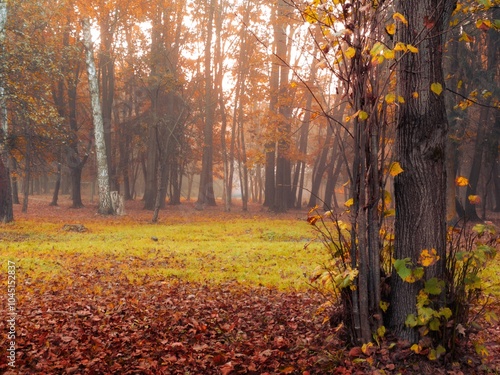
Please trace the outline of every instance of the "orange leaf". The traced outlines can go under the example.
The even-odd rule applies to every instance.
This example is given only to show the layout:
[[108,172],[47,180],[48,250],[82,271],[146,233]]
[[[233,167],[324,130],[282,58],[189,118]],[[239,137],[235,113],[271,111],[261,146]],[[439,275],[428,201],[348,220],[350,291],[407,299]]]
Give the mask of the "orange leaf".
[[468,179],[464,177],[460,176],[455,179],[455,184],[458,186],[467,186],[469,183]]
[[397,12],[393,14],[393,19],[401,21],[403,24],[408,25],[408,21],[406,19],[401,13]]
[[469,202],[473,205],[476,205],[481,203],[481,199],[480,196],[476,195],[469,195],[468,198]]

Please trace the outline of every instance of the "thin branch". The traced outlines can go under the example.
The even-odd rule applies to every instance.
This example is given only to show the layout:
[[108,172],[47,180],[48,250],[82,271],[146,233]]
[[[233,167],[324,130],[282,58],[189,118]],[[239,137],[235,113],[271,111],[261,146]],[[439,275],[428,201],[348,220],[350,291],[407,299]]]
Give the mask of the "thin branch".
[[461,94],[455,91],[448,88],[446,88],[446,90],[452,93],[477,105],[482,107],[496,109],[496,110],[500,110],[500,108],[499,107],[481,103],[475,100]]

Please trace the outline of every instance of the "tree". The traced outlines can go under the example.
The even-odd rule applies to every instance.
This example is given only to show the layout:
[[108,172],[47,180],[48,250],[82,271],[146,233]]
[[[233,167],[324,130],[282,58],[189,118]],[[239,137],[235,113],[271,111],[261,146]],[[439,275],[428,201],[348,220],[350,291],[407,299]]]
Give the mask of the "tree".
[[213,139],[214,129],[214,120],[216,104],[216,100],[214,100],[214,95],[212,61],[212,43],[215,8],[215,0],[205,0],[206,10],[207,24],[204,59],[205,91],[205,108],[204,119],[203,142],[203,148],[202,165],[197,203],[196,207],[201,210],[205,203],[212,206],[216,204],[213,183],[213,163],[214,153],[213,149],[214,143]]
[[293,203],[291,195],[291,164],[287,154],[290,146],[291,123],[290,125],[291,107],[288,95],[289,91],[290,57],[292,35],[295,27],[294,23],[290,22],[291,18],[287,18],[287,12],[294,9],[283,0],[278,0],[272,7],[272,25],[273,31],[272,62],[269,87],[270,91],[269,104],[269,111],[272,127],[268,141],[266,145],[265,184],[265,198],[264,205],[277,212],[286,212]]
[[[8,167],[8,161],[9,157],[7,145],[8,126],[7,123],[7,110],[5,96],[5,90],[4,86],[5,82],[5,72],[2,68],[0,79],[0,163],[0,222],[10,222],[14,220],[13,212],[10,173]],[[4,60],[5,27],[7,19],[7,2],[2,0],[0,4],[0,59]]]
[[[404,52],[398,67],[398,92],[406,101],[399,111],[397,121],[396,150],[396,158],[404,171],[395,177],[395,194],[396,208],[395,231],[395,259],[410,258],[413,264],[417,264],[419,256],[424,249],[434,249],[440,258],[435,264],[427,269],[424,280],[433,278],[444,279],[446,252],[446,178],[445,155],[448,125],[442,91],[445,84],[442,64],[444,38],[450,17],[456,2],[452,0],[427,0],[412,2],[402,0],[397,2],[397,11],[406,17],[408,24],[398,28],[398,41],[407,45],[418,47],[418,53]],[[406,317],[416,311],[416,297],[422,286],[421,282],[410,283],[402,280],[394,270],[392,278],[389,323],[391,330],[400,338],[415,342],[419,340],[418,331],[405,325]]]
[[99,93],[99,89],[93,53],[93,46],[89,18],[82,18],[83,36],[83,40],[86,50],[86,59],[89,87],[89,91],[91,99],[92,114],[94,125],[95,144],[97,163],[98,175],[99,205],[98,212],[104,215],[111,214],[113,210],[111,203],[109,179],[105,139],[104,141],[104,132],[103,119],[101,109]]
[[[54,103],[63,122],[63,130],[67,135],[67,141],[60,145],[61,151],[57,158],[57,177],[59,181],[62,171],[61,164],[66,165],[70,171],[72,208],[79,208],[83,207],[81,188],[82,174],[91,152],[92,142],[91,130],[83,128],[78,114],[79,100],[78,89],[82,72],[83,60],[83,49],[77,38],[72,37],[72,30],[78,26],[74,9],[63,4],[60,10],[60,21],[54,25],[50,24],[50,41],[54,47],[54,63],[60,72],[52,84],[52,95]],[[56,188],[54,192],[54,202],[57,203],[58,186],[56,182]],[[81,134],[86,131],[91,133],[86,137]]]

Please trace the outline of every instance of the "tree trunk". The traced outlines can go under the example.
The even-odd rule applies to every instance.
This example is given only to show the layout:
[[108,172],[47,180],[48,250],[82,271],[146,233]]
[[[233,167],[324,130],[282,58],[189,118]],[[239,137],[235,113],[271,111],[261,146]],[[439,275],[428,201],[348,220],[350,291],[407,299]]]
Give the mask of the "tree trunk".
[[61,183],[62,170],[62,166],[60,162],[58,162],[57,165],[56,179],[52,200],[49,206],[58,206],[58,200]]
[[[467,186],[465,204],[465,217],[471,221],[480,221],[476,211],[476,206],[469,201],[468,197],[471,195],[476,195],[483,161],[483,156],[486,152],[488,143],[492,140],[487,135],[491,126],[490,111],[491,95],[485,102],[486,106],[481,107],[479,120],[477,124],[478,127],[476,141],[469,179],[469,183]],[[487,61],[486,70],[481,74],[488,83],[493,83],[493,86],[488,88],[490,92],[494,92],[498,85],[498,81],[496,76],[498,65],[498,30],[490,29],[486,37],[487,49]],[[499,11],[497,8],[494,12],[498,15]]]
[[[5,77],[2,76],[0,82],[0,222],[6,223],[14,220],[10,173],[8,168],[9,152],[7,145],[8,128],[7,117],[7,109],[5,99],[5,92],[4,87],[5,81]],[[3,60],[3,58],[5,35],[5,26],[7,19],[7,2],[2,0],[0,3],[0,53]]]
[[[224,61],[222,53],[222,40],[221,36],[223,19],[222,11],[224,7],[221,1],[217,8],[215,20],[216,30],[215,64],[216,68],[215,86],[217,91],[218,104],[221,121],[221,130],[220,134],[221,150],[223,169],[223,194],[224,210],[228,213],[231,209],[232,201],[232,185],[230,169],[233,162],[232,155],[229,155],[226,136],[227,132],[228,122],[226,111],[226,105],[224,97],[223,77],[224,73]],[[245,11],[243,24],[247,24],[248,20],[247,15],[249,11]],[[240,57],[243,43],[242,36],[240,32]],[[238,96],[236,93],[235,101],[238,102]],[[247,31],[242,26],[242,32]],[[236,90],[238,90],[238,83],[236,83]],[[241,64],[241,59],[237,61]]]
[[106,149],[106,157],[109,176],[110,190],[118,191],[118,179],[115,170],[112,150],[112,116],[115,86],[114,61],[112,54],[114,31],[116,27],[117,20],[116,19],[117,15],[113,13],[114,19],[110,14],[111,10],[105,9],[101,9],[100,35],[101,39],[99,55],[99,63],[100,89],[102,97],[102,114],[103,120],[104,138]]
[[216,205],[213,182],[213,134],[215,107],[216,102],[213,97],[212,56],[211,52],[212,44],[213,23],[215,8],[215,0],[207,0],[207,38],[205,46],[205,54],[204,58],[205,72],[205,117],[203,147],[202,166],[198,196],[196,205],[197,209],[202,209],[205,204],[212,206]]
[[327,131],[324,142],[321,148],[321,154],[316,160],[313,170],[312,184],[311,189],[308,207],[314,207],[317,205],[319,197],[319,192],[323,178],[324,173],[326,169],[326,165],[328,154],[331,148],[330,145],[333,134],[333,126],[328,126]]
[[18,179],[16,175],[17,171],[17,164],[14,158],[11,158],[10,160],[12,164],[12,173],[15,175],[11,177],[9,172],[9,178],[11,178],[12,199],[12,203],[15,204],[20,204],[19,193],[19,188]]
[[[432,83],[444,84],[442,64],[443,36],[449,16],[454,6],[454,1],[430,0],[411,2],[400,0],[397,4],[397,10],[407,18],[409,25],[398,27],[398,42],[418,46],[419,53],[404,53],[398,68],[398,92],[406,99],[406,103],[400,107],[397,120],[396,149],[396,158],[404,171],[395,177],[395,197],[396,207],[395,230],[395,259],[410,258],[415,266],[423,249],[435,249],[441,258],[436,264],[426,269],[425,279],[434,277],[444,279],[446,253],[446,168],[445,164],[446,140],[448,126],[445,109],[444,95],[439,95],[430,90]],[[402,280],[394,270],[392,277],[391,300],[388,325],[397,337],[415,343],[419,339],[417,331],[404,325],[408,315],[416,312],[416,297],[422,286],[421,282],[409,283]],[[434,26],[430,29],[424,28],[428,21],[432,19]],[[416,41],[414,35],[420,35],[419,30],[423,35]],[[418,92],[418,98],[412,95]]]
[[30,185],[31,179],[31,157],[32,159],[31,150],[32,145],[30,129],[26,130],[27,134],[25,156],[24,155],[25,166],[23,184],[23,195],[22,212],[26,214],[28,210],[29,192]]
[[11,222],[14,220],[12,199],[9,172],[4,163],[2,157],[0,157],[0,222],[5,223]]
[[91,32],[89,19],[85,18],[82,21],[84,37],[84,41],[86,52],[86,58],[89,86],[89,91],[91,99],[92,115],[94,124],[95,146],[96,149],[98,190],[99,196],[99,207],[98,211],[100,214],[107,215],[112,213],[110,194],[109,174],[108,169],[106,148],[103,121],[99,95],[99,88],[94,59]]

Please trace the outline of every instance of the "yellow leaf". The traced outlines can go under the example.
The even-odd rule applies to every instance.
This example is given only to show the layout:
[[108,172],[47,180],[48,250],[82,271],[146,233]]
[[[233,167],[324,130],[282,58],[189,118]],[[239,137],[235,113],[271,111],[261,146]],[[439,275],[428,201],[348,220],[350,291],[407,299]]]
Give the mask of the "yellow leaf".
[[354,57],[356,53],[356,51],[353,47],[349,47],[345,52],[345,56],[350,59]]
[[433,92],[437,95],[440,95],[442,93],[443,89],[441,83],[437,82],[433,83],[432,83],[430,88],[432,92]]
[[396,31],[396,25],[393,23],[390,24],[385,27],[386,32],[390,35],[394,35]]
[[399,162],[392,162],[389,168],[389,172],[391,176],[395,177],[396,176],[404,171],[401,166]]
[[412,95],[413,99],[414,97],[415,99],[419,97],[419,96],[418,92],[413,92]]
[[389,303],[382,301],[380,301],[379,305],[381,310],[384,312],[386,312],[389,306]]
[[360,111],[358,115],[359,119],[361,120],[365,120],[369,117],[368,113],[364,111]]
[[474,39],[465,32],[462,32],[461,37],[460,36],[459,41],[465,41],[466,43],[470,43],[474,41]]
[[406,46],[409,51],[413,53],[418,53],[418,48],[415,47],[415,46],[408,44]]
[[397,42],[394,48],[394,51],[401,51],[405,52],[407,51],[407,47],[406,44],[405,44],[401,42]]
[[373,46],[371,50],[370,51],[370,55],[374,57],[378,55],[383,51],[384,45],[381,43],[380,42],[376,42]]
[[383,55],[386,59],[394,59],[395,57],[395,51],[391,50],[384,50]]
[[437,254],[436,248],[435,250],[434,248],[430,250],[426,249],[422,250],[422,251],[419,258],[419,263],[423,265],[421,266],[428,267],[433,265],[441,258]]
[[384,61],[384,57],[385,56],[379,55],[372,59],[372,61],[373,63],[380,64]]
[[399,103],[403,104],[404,102],[405,104],[405,100],[402,96],[398,96],[398,98],[397,98]]
[[354,199],[352,198],[351,198],[345,202],[344,205],[347,207],[351,207],[354,203]]
[[483,98],[485,98],[485,99],[493,95],[494,94],[490,91],[484,90],[482,93]]
[[370,350],[373,346],[373,343],[371,342],[369,342],[362,345],[362,352],[366,355],[370,355]]
[[473,205],[479,204],[481,203],[481,199],[480,196],[476,195],[469,195],[468,198],[469,202]]
[[398,20],[403,23],[403,24],[408,25],[408,21],[406,19],[401,13],[397,12],[393,14],[393,18],[394,20]]
[[383,217],[388,217],[395,216],[395,209],[388,209],[383,212]]
[[464,177],[460,176],[455,179],[455,184],[458,186],[467,186],[469,183],[468,179]]
[[486,19],[480,19],[476,21],[476,27],[484,31],[486,31],[490,29],[491,27],[491,21]]
[[421,346],[417,344],[413,344],[410,349],[417,354],[418,354],[422,351],[422,347]]
[[462,87],[463,83],[462,79],[461,81],[460,79],[457,84],[457,88],[460,89]]
[[385,101],[389,104],[391,104],[395,102],[396,96],[396,95],[392,93],[388,93],[390,94],[385,95]]

